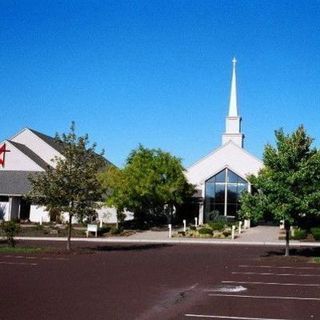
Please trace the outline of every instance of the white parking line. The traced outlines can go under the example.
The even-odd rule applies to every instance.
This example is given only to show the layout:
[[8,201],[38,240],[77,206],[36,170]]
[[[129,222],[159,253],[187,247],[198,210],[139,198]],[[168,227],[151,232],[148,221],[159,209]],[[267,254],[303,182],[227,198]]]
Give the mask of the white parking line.
[[284,266],[280,266],[262,265],[240,265],[237,267],[244,268],[270,268],[283,269],[287,269],[310,270],[319,270],[320,272],[320,267],[300,267]]
[[277,276],[289,276],[306,277],[320,277],[320,274],[301,274],[283,273],[271,273],[267,272],[263,273],[255,272],[232,272],[232,274],[252,275],[261,275],[270,276],[268,275]]
[[241,284],[249,284],[266,285],[271,285],[288,286],[294,286],[311,287],[320,287],[320,284],[307,284],[291,283],[287,283],[269,282],[261,282],[239,281],[221,281],[221,283],[230,284],[230,283]]
[[203,318],[223,319],[241,320],[291,320],[289,319],[284,319],[266,318],[247,317],[229,316],[210,315],[192,314],[185,314],[186,317]]
[[14,262],[0,261],[0,264],[9,265],[24,265],[35,266],[39,264],[36,263],[30,263],[18,262]]
[[287,296],[289,297],[283,296],[262,296],[244,295],[226,294],[210,294],[207,296],[218,297],[230,297],[243,298],[262,299],[267,299],[286,300],[297,300],[316,301],[320,301],[320,298],[304,297],[293,297]]

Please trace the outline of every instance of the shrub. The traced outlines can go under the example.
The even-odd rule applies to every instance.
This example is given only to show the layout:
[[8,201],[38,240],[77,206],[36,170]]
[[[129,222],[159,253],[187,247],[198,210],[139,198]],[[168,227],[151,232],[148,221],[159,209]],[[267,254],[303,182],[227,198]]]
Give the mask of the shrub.
[[313,236],[316,241],[320,241],[320,229],[319,227],[317,228],[311,228],[311,232]]
[[192,224],[189,228],[190,230],[195,231],[197,228],[193,225]]
[[307,235],[307,234],[306,230],[305,230],[298,229],[294,230],[294,236],[291,238],[297,240],[305,239]]
[[110,232],[112,235],[116,235],[120,234],[123,230],[120,228],[115,227],[117,226],[113,226],[110,230]]
[[99,226],[98,231],[98,235],[100,235],[100,236],[104,234],[109,232],[111,229],[112,228],[108,226],[104,226],[100,228]]
[[213,230],[222,231],[225,227],[225,223],[222,221],[218,221],[220,222],[210,222],[208,223],[209,227]]
[[35,230],[40,231],[42,231],[44,229],[43,225],[39,224],[38,223],[35,227]]
[[8,222],[3,221],[1,225],[1,228],[5,235],[7,239],[8,243],[11,247],[15,247],[15,237],[20,231],[20,225],[13,221],[6,221]]
[[212,235],[212,230],[211,228],[203,227],[198,230],[199,234],[206,235]]
[[229,230],[225,230],[224,232],[223,230],[223,235],[226,237],[231,236],[231,231]]

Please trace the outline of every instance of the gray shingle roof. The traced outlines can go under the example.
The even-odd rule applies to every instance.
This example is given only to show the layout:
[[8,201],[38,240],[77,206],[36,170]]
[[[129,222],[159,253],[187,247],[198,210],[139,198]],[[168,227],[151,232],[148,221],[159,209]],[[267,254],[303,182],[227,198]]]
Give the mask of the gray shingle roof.
[[0,195],[23,195],[30,191],[31,189],[31,184],[28,178],[31,175],[39,174],[39,172],[23,171],[12,171],[0,170]]

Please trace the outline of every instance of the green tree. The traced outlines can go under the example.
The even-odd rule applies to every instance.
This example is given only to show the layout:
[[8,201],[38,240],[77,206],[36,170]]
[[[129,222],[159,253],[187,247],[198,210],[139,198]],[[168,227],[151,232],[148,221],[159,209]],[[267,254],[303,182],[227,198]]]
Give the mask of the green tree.
[[312,220],[320,215],[320,152],[312,146],[313,139],[308,136],[303,126],[300,126],[297,130],[290,135],[284,133],[282,129],[275,132],[276,142],[275,148],[268,144],[265,148],[263,158],[264,166],[257,176],[249,176],[248,180],[257,191],[252,194],[246,193],[241,196],[241,216],[255,220],[257,220],[266,215],[270,215],[277,221],[284,220],[286,233],[286,246],[285,255],[289,256],[289,233],[291,225],[304,226],[307,220]]
[[95,152],[95,144],[89,145],[88,135],[78,137],[75,132],[75,126],[72,122],[69,133],[60,135],[56,134],[56,141],[61,144],[63,151],[63,157],[54,158],[55,168],[48,166],[45,172],[30,177],[32,189],[28,196],[36,204],[46,206],[48,211],[53,210],[68,213],[68,226],[67,249],[71,250],[72,219],[75,217],[82,221],[84,217],[90,217],[96,215],[95,209],[99,207],[98,203],[102,198],[102,193],[101,186],[97,178],[98,171],[107,164],[102,155]]
[[128,157],[125,166],[122,170],[114,168],[110,168],[100,176],[102,183],[109,191],[107,198],[107,203],[116,207],[119,213],[126,209],[134,213],[134,217],[140,226],[161,221],[165,216],[170,222],[176,206],[182,204],[186,197],[190,196],[194,190],[193,186],[188,183],[185,177],[181,160],[159,149],[148,149],[140,145],[137,149],[132,151]]
[[15,247],[16,242],[15,239],[15,238],[20,231],[20,225],[14,221],[3,221],[1,224],[1,228],[6,237],[8,243],[11,247]]

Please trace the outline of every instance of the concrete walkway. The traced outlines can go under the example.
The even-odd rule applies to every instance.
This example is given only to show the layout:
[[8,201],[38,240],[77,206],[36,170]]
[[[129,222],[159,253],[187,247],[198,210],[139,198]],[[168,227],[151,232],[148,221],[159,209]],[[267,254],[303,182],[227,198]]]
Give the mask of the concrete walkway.
[[264,242],[284,242],[278,239],[279,235],[279,227],[269,226],[257,226],[252,228],[244,230],[242,234],[235,239],[240,242],[257,242],[255,241]]
[[[243,233],[234,240],[228,239],[193,238],[168,238],[168,231],[152,231],[152,230],[137,232],[136,234],[126,237],[92,238],[72,238],[72,241],[83,242],[116,243],[160,243],[183,244],[202,244],[246,245],[253,245],[284,246],[286,242],[278,239],[279,233],[279,227],[265,226],[258,226],[243,231]],[[66,238],[48,237],[17,237],[16,240],[28,240],[51,241],[66,241]],[[320,242],[303,242],[290,240],[290,246],[299,247],[320,247]]]
[[[236,239],[233,241],[240,242],[279,242],[281,243],[284,242],[278,239],[279,235],[279,227],[269,226],[259,226],[244,230],[240,235],[236,234]],[[168,240],[168,230],[155,231],[149,230],[147,231],[138,232],[128,237],[128,239],[153,240]],[[217,241],[217,239],[208,239],[200,238],[203,240]],[[230,239],[223,239],[223,241],[230,241]],[[178,238],[182,240],[188,240],[185,238]],[[173,234],[177,232],[177,230],[173,230]],[[200,240],[198,239],[192,239],[195,240]]]

